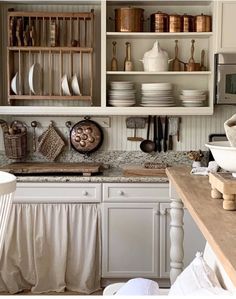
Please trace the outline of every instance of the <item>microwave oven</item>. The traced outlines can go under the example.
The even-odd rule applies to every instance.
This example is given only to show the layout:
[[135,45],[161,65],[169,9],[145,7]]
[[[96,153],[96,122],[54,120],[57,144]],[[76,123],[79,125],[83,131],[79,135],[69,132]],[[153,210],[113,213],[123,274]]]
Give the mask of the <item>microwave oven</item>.
[[236,104],[236,53],[217,53],[219,54],[215,54],[215,67],[216,65],[215,74],[215,103],[218,104]]

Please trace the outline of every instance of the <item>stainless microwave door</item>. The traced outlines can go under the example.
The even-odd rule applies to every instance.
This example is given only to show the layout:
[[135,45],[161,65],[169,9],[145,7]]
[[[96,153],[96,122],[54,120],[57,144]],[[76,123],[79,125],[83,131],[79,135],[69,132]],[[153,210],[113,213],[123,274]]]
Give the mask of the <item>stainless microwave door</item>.
[[218,65],[217,70],[217,104],[236,104],[236,65]]

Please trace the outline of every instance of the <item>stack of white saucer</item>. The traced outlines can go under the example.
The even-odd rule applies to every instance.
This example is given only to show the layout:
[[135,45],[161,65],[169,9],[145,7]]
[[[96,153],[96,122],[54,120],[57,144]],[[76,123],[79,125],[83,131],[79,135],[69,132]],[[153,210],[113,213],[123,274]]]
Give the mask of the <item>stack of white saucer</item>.
[[180,99],[182,103],[182,106],[187,107],[197,107],[204,106],[204,102],[206,101],[206,91],[204,90],[193,89],[191,90],[182,90],[180,95]]
[[172,84],[170,83],[144,83],[142,84],[141,85],[141,101],[140,105],[146,107],[155,107],[153,106],[166,107],[175,106],[174,96],[173,95]]
[[136,101],[135,94],[134,83],[129,81],[111,81],[110,83],[109,98],[108,102],[111,106],[122,107],[127,107],[135,105]]

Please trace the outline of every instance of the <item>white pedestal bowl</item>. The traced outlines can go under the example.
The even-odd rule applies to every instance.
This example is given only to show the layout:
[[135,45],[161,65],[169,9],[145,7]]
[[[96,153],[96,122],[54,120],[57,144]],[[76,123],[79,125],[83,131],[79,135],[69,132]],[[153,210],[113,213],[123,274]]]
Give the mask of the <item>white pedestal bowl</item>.
[[218,165],[223,169],[227,171],[232,172],[232,176],[236,178],[236,147],[232,147],[228,141],[217,141],[213,142],[209,142],[204,145],[210,149],[215,160]]

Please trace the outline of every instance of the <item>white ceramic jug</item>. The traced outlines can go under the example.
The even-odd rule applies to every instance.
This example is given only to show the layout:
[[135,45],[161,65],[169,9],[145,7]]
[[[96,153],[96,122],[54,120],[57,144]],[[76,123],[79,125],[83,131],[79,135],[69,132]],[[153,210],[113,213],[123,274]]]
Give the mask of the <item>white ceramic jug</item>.
[[143,62],[144,70],[144,71],[153,72],[157,72],[168,71],[168,63],[174,59],[168,59],[168,55],[167,51],[163,50],[160,46],[159,42],[157,41],[156,41],[153,46],[152,49],[144,53],[144,56],[142,60],[139,61]]

